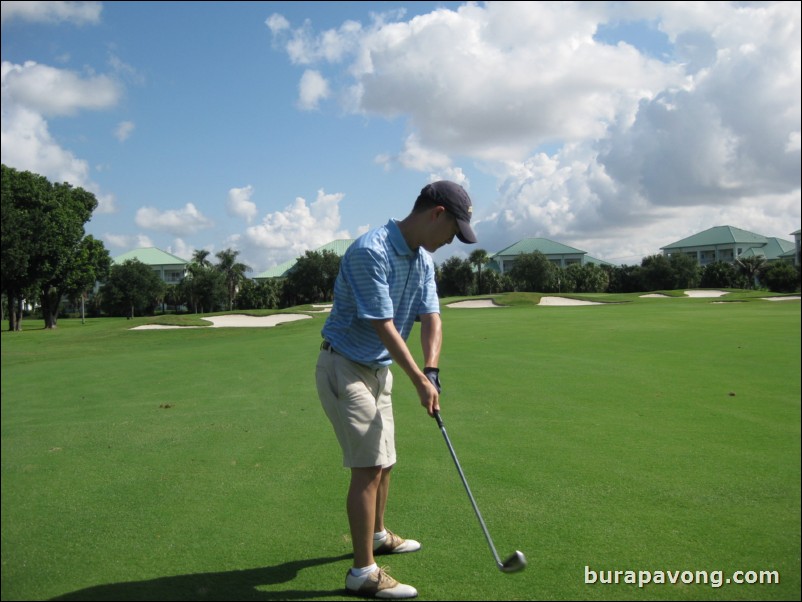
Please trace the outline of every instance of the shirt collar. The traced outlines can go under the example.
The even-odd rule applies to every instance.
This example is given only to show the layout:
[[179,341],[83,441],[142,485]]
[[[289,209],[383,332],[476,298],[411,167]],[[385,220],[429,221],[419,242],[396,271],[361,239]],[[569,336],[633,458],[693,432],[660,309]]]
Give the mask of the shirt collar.
[[387,224],[389,239],[396,253],[402,256],[413,256],[415,253],[411,250],[404,237],[396,220],[392,219]]

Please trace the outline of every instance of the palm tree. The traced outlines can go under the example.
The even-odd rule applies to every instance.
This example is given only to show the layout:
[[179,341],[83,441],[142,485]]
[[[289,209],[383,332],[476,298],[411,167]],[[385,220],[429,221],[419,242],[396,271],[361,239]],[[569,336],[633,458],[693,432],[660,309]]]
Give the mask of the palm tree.
[[233,310],[233,302],[240,284],[245,277],[245,272],[250,271],[252,268],[242,263],[235,261],[240,252],[229,249],[227,249],[215,254],[219,261],[216,268],[224,274],[225,281],[228,294],[229,310]]
[[755,288],[760,274],[765,267],[766,261],[765,257],[757,255],[735,259],[740,272],[745,276],[748,282],[749,288]]
[[476,249],[469,255],[469,262],[478,268],[478,281],[477,292],[482,295],[482,267],[489,262],[489,257],[487,253],[484,249]]
[[210,253],[208,250],[202,249],[198,249],[193,252],[192,259],[192,263],[200,267],[211,267],[211,262],[207,258]]

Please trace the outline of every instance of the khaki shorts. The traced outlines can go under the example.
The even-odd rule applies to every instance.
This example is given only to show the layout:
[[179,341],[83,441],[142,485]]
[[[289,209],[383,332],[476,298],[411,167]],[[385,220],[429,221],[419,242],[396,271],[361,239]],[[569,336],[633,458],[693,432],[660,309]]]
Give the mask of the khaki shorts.
[[343,453],[343,467],[358,468],[379,466],[386,468],[395,464],[396,460],[393,413],[391,399],[393,378],[389,367],[373,368],[354,362],[331,350],[321,350],[316,367],[316,383],[321,404],[333,427]]

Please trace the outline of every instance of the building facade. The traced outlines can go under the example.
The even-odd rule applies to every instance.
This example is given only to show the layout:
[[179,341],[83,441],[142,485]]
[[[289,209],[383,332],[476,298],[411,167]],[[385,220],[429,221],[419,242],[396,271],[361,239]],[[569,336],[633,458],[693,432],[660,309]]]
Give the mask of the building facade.
[[664,255],[669,256],[676,254],[683,254],[694,258],[701,267],[719,261],[733,264],[738,258],[755,256],[762,257],[768,262],[784,259],[796,248],[793,242],[773,237],[766,237],[762,235],[729,226],[717,226],[683,239],[661,248]]

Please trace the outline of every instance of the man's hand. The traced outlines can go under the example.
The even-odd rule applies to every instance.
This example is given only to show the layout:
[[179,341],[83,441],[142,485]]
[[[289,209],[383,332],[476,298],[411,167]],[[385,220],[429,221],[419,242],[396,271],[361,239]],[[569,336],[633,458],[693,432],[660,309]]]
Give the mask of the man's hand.
[[441,391],[441,386],[439,378],[439,369],[432,367],[427,367],[423,369],[424,374],[436,389],[439,395]]

